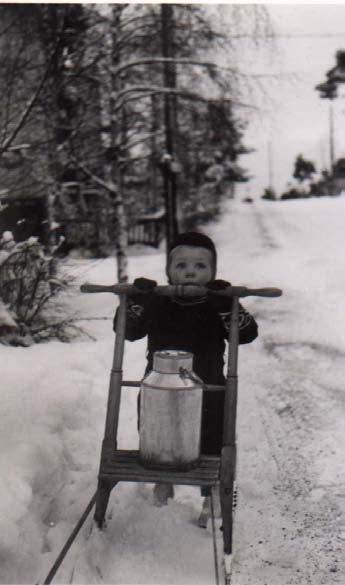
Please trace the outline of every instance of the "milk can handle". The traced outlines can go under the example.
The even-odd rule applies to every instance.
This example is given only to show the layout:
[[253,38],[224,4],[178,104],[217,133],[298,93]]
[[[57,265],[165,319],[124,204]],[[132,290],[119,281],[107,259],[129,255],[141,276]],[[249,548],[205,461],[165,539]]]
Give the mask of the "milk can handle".
[[198,384],[203,386],[203,383],[201,379],[193,372],[192,372],[181,366],[180,366],[179,370],[179,374],[182,380],[183,379],[189,379],[194,382]]

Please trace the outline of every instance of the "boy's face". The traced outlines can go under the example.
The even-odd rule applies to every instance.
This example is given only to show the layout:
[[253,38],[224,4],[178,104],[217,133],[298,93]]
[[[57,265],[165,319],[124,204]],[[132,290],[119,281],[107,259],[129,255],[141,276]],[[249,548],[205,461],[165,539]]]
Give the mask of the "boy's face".
[[186,246],[181,245],[175,248],[171,253],[168,273],[171,284],[178,285],[185,285],[189,284],[200,285],[206,285],[213,277],[214,270],[213,261],[213,257],[211,251],[202,247]]

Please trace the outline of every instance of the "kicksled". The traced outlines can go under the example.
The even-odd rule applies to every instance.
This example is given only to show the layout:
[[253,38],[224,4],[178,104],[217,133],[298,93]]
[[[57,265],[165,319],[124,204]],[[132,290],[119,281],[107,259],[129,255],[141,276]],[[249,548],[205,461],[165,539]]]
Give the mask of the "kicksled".
[[[223,445],[220,457],[200,454],[197,463],[184,470],[181,465],[157,466],[145,465],[139,451],[117,449],[117,435],[122,387],[141,387],[141,381],[127,381],[122,378],[122,367],[124,351],[126,320],[126,295],[140,292],[132,284],[119,284],[111,286],[85,284],[81,286],[81,292],[90,293],[108,292],[118,295],[120,302],[117,321],[117,329],[109,387],[104,439],[102,445],[94,519],[99,529],[103,527],[107,507],[111,491],[120,481],[178,485],[204,486],[211,489],[211,507],[212,525],[214,530],[213,495],[219,485],[223,544],[223,570],[226,585],[230,584],[233,547],[233,510],[236,461],[236,421],[238,382],[237,372],[239,336],[239,298],[250,296],[271,297],[279,297],[283,292],[277,288],[266,288],[252,289],[241,286],[231,286],[221,291],[211,291],[201,286],[186,286],[176,285],[157,286],[153,292],[158,295],[201,296],[208,294],[227,296],[232,298],[232,310],[229,337],[226,382],[225,386],[203,385],[203,389],[219,392],[225,392],[225,402],[223,432]],[[216,582],[220,581],[216,561]]]
[[[211,456],[200,453],[184,453],[183,465],[177,452],[167,465],[164,460],[159,461],[161,453],[157,452],[157,445],[163,448],[164,436],[150,440],[150,432],[156,432],[155,424],[146,426],[146,438],[142,437],[142,420],[140,427],[140,450],[118,450],[117,439],[122,387],[139,387],[144,394],[146,377],[141,381],[123,380],[123,363],[126,325],[126,299],[129,294],[146,294],[130,284],[117,284],[108,286],[84,283],[80,290],[85,293],[110,293],[118,295],[120,302],[117,317],[117,327],[109,385],[104,437],[102,443],[97,489],[42,584],[50,584],[91,511],[95,506],[94,523],[100,530],[104,529],[106,512],[111,491],[120,481],[129,482],[196,486],[210,488],[210,510],[205,513],[204,524],[211,518],[215,567],[215,582],[219,585],[221,578],[225,585],[230,585],[233,553],[233,514],[236,495],[234,491],[236,466],[236,424],[238,381],[237,371],[239,336],[239,298],[250,296],[279,297],[283,292],[277,288],[263,288],[253,289],[242,286],[229,286],[226,290],[212,291],[202,286],[158,285],[151,293],[159,295],[194,297],[210,294],[233,298],[229,336],[226,382],[224,386],[205,385],[187,369],[181,367],[180,358],[186,358],[183,352],[175,351],[175,362],[179,365],[173,375],[184,377],[184,386],[189,384],[188,401],[193,394],[193,399],[197,400],[197,393],[205,391],[225,392],[225,402],[223,428],[223,444],[220,456]],[[219,489],[223,546],[221,567],[218,562],[214,507],[215,495]],[[151,386],[155,391],[163,390],[164,374],[170,381],[174,377],[164,364],[168,363],[170,369],[174,361],[168,351],[162,353],[167,360],[161,362],[163,371]],[[178,400],[172,403],[180,415],[185,409],[184,394],[179,387],[175,394],[180,394]],[[155,412],[151,422],[160,418]],[[164,401],[161,414],[166,415]],[[186,444],[192,443],[189,434]],[[146,383],[146,389],[150,390],[150,385]],[[188,420],[188,428],[193,427]],[[165,420],[168,426],[169,416]]]

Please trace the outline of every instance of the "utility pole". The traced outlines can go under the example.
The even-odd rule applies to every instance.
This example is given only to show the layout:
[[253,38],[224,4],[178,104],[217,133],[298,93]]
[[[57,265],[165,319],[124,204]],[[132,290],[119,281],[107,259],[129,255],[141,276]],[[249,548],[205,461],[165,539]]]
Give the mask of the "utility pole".
[[272,143],[270,140],[268,143],[268,179],[269,187],[272,191],[273,189],[273,168],[272,149]]
[[335,159],[334,144],[334,115],[333,102],[334,101],[330,100],[329,113],[329,127],[330,131],[329,134],[329,139],[330,145],[329,143],[330,153],[330,160],[331,174],[333,171]]
[[[174,160],[175,150],[174,129],[176,126],[177,117],[176,106],[176,96],[172,95],[167,92],[164,96],[164,114],[165,136],[165,151],[162,162],[164,185],[164,193],[166,213],[166,234],[167,250],[178,233],[177,216],[177,197],[176,178],[170,163]],[[170,59],[174,56],[173,41],[173,32],[174,28],[173,17],[173,6],[169,4],[161,4],[161,11],[162,54],[164,58]],[[174,63],[166,61],[163,66],[163,83],[165,88],[176,89],[176,67]]]

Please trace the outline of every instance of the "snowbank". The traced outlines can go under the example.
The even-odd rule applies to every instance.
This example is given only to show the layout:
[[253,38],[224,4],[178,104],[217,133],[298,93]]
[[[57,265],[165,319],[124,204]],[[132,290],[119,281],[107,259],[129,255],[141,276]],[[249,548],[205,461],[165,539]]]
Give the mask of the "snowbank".
[[[239,502],[236,525],[234,571],[235,585],[296,584],[330,585],[341,582],[341,552],[345,531],[341,524],[341,487],[345,479],[341,461],[341,447],[345,439],[341,414],[344,409],[345,310],[343,300],[345,277],[343,267],[345,198],[325,198],[312,200],[256,203],[250,206],[230,200],[220,224],[215,224],[205,231],[215,239],[219,254],[218,276],[246,286],[280,286],[285,294],[279,299],[247,298],[243,304],[258,317],[260,339],[240,350],[240,393],[238,425],[239,459]],[[0,583],[35,583],[44,577],[95,489],[113,348],[112,318],[117,302],[111,295],[80,295],[78,284],[87,281],[109,284],[114,282],[114,259],[95,262],[71,260],[67,269],[78,278],[70,302],[73,313],[81,318],[99,318],[81,323],[95,340],[84,338],[69,344],[52,342],[25,348],[1,347],[0,437],[1,451],[0,509]],[[211,531],[200,531],[195,524],[201,501],[197,488],[177,487],[175,500],[165,509],[152,508],[151,486],[122,484],[113,490],[108,512],[108,530],[102,535],[95,534],[87,541],[91,518],[69,554],[56,580],[61,583],[199,583],[214,583]],[[136,448],[138,441],[136,426],[136,390],[125,389],[123,395],[119,432],[119,448]],[[130,278],[143,275],[165,282],[163,250],[147,254],[137,251],[130,259]],[[125,345],[125,377],[139,380],[144,370],[145,341]]]

